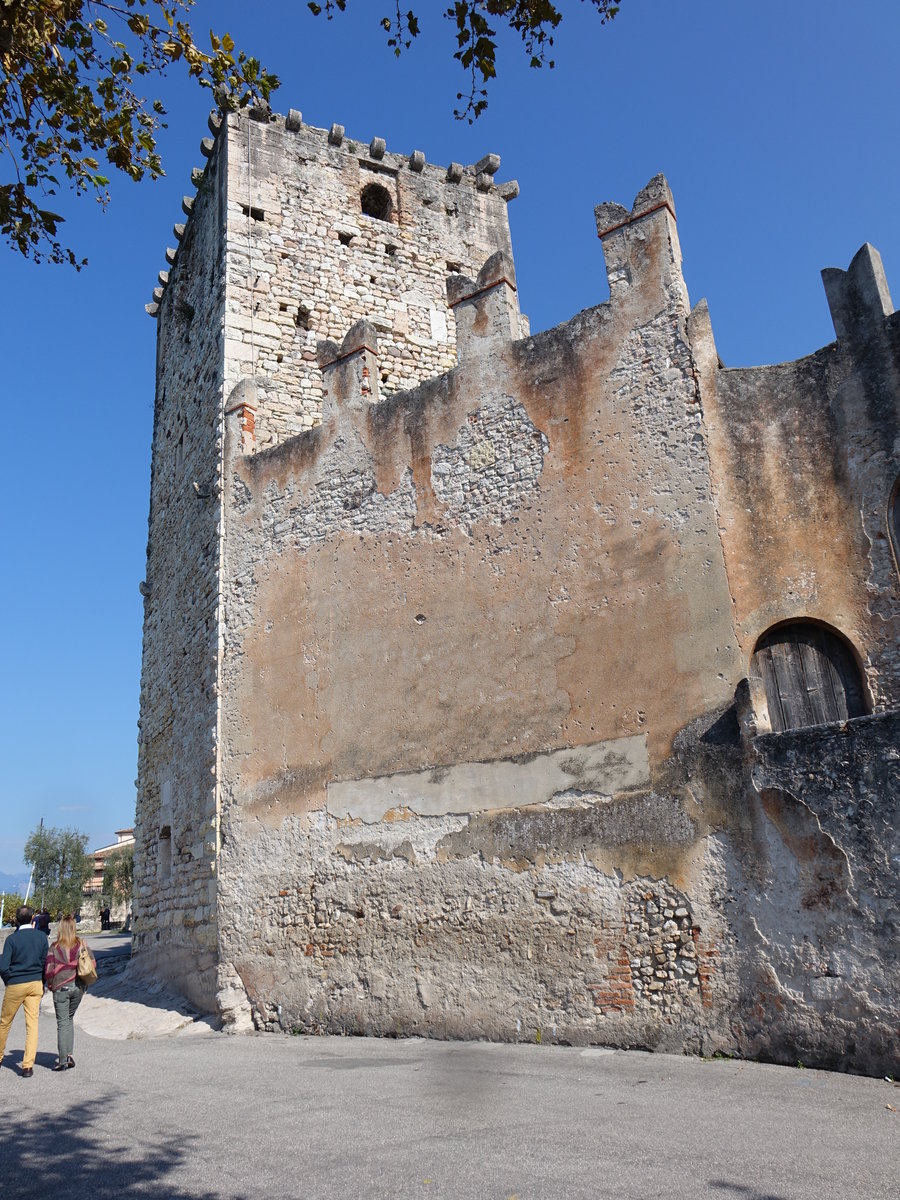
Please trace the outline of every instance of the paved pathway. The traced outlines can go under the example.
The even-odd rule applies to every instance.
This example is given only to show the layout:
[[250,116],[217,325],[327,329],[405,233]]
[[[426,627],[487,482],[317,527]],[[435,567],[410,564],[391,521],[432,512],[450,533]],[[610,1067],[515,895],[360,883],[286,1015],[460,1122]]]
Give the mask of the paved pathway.
[[[900,1186],[900,1088],[886,1081],[745,1063],[554,1047],[251,1035],[238,1038],[215,1032],[160,993],[140,999],[126,972],[118,986],[127,999],[116,1000],[112,979],[83,1001],[75,1040],[76,1070],[53,1074],[56,1034],[51,1010],[43,1012],[35,1077],[24,1081],[8,1064],[20,1062],[24,1032],[21,1016],[15,1020],[0,1081],[0,1192],[5,1200],[30,1200],[75,1192],[99,1200],[151,1196],[177,1200],[344,1200],[369,1197],[387,1200],[606,1200],[898,1200]],[[112,939],[97,945],[114,952]]]

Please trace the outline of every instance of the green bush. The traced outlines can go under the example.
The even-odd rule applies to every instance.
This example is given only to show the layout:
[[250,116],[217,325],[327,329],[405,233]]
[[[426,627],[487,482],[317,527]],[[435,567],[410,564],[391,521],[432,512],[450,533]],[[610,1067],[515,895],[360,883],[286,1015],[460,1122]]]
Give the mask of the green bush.
[[3,905],[3,920],[2,922],[4,926],[15,926],[16,910],[25,903],[23,896],[15,894],[7,893]]

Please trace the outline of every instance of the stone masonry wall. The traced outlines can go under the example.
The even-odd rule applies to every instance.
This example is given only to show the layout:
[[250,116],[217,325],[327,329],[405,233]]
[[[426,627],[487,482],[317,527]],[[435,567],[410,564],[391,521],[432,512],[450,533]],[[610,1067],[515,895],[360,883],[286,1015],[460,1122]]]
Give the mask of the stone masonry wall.
[[180,238],[165,288],[158,300],[158,344],[147,565],[139,737],[134,916],[135,966],[152,973],[162,969],[195,1003],[209,1007],[216,990],[217,942],[215,863],[218,849],[216,781],[218,638],[218,591],[224,283],[225,161],[214,155],[188,221],[175,229]]
[[[748,1000],[738,1028],[742,1052],[874,1073],[893,1074],[897,1066],[897,998],[900,993],[900,910],[897,893],[897,868],[900,863],[900,715],[896,710],[836,725],[761,736],[753,744],[752,775],[769,828],[773,852],[770,861],[771,881],[764,895],[752,897],[740,916],[762,945],[744,989]],[[797,881],[792,904],[773,928],[773,914],[780,899],[784,904],[792,881]]]
[[[533,338],[520,314],[504,204],[516,188],[493,185],[498,159],[447,170],[305,125],[293,114],[215,123],[179,253],[148,308],[160,321],[140,739],[135,956],[237,1028],[551,1040],[752,1056],[885,1074],[900,1069],[891,1029],[897,1024],[896,780],[900,597],[888,506],[900,475],[900,332],[876,251],[864,246],[847,271],[823,272],[838,342],[797,363],[738,370],[721,368],[705,303],[688,310],[672,196],[659,176],[626,208],[604,203],[596,211],[611,300]],[[800,619],[827,624],[848,639],[864,673],[868,715],[836,725],[765,734],[752,675],[755,643],[773,624]],[[362,214],[361,195],[371,182],[385,189],[391,208]]]
[[[498,187],[491,182],[500,158],[488,155],[480,170],[453,164],[448,170],[425,163],[423,154],[401,155],[386,152],[379,138],[367,145],[345,137],[338,126],[328,132],[302,124],[297,114],[258,121],[243,115],[231,115],[219,138],[226,139],[229,169],[225,368],[227,389],[249,375],[266,381],[259,397],[260,449],[317,424],[321,413],[321,380],[315,348],[321,339],[341,339],[356,319],[373,319],[381,343],[380,382],[384,394],[407,388],[451,368],[456,362],[454,318],[447,304],[445,283],[448,272],[473,273],[496,251],[511,253],[506,203],[518,190],[515,184]],[[392,205],[389,220],[365,214],[360,207],[363,190],[374,183],[384,189]]]

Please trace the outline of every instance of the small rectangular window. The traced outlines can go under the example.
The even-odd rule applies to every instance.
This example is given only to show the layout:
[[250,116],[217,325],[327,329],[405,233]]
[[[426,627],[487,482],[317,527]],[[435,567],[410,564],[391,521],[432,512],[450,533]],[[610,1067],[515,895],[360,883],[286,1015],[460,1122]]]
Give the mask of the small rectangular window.
[[172,870],[172,842],[170,826],[166,825],[160,829],[158,840],[157,876],[160,881],[167,881],[171,878]]

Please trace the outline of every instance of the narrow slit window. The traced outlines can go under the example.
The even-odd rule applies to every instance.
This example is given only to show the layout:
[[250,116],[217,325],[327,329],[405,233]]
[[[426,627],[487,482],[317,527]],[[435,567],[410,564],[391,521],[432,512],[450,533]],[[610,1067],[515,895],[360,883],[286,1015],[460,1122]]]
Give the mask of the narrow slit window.
[[167,881],[171,878],[172,870],[172,845],[171,828],[168,824],[160,828],[158,843],[158,863],[157,872],[159,881]]

